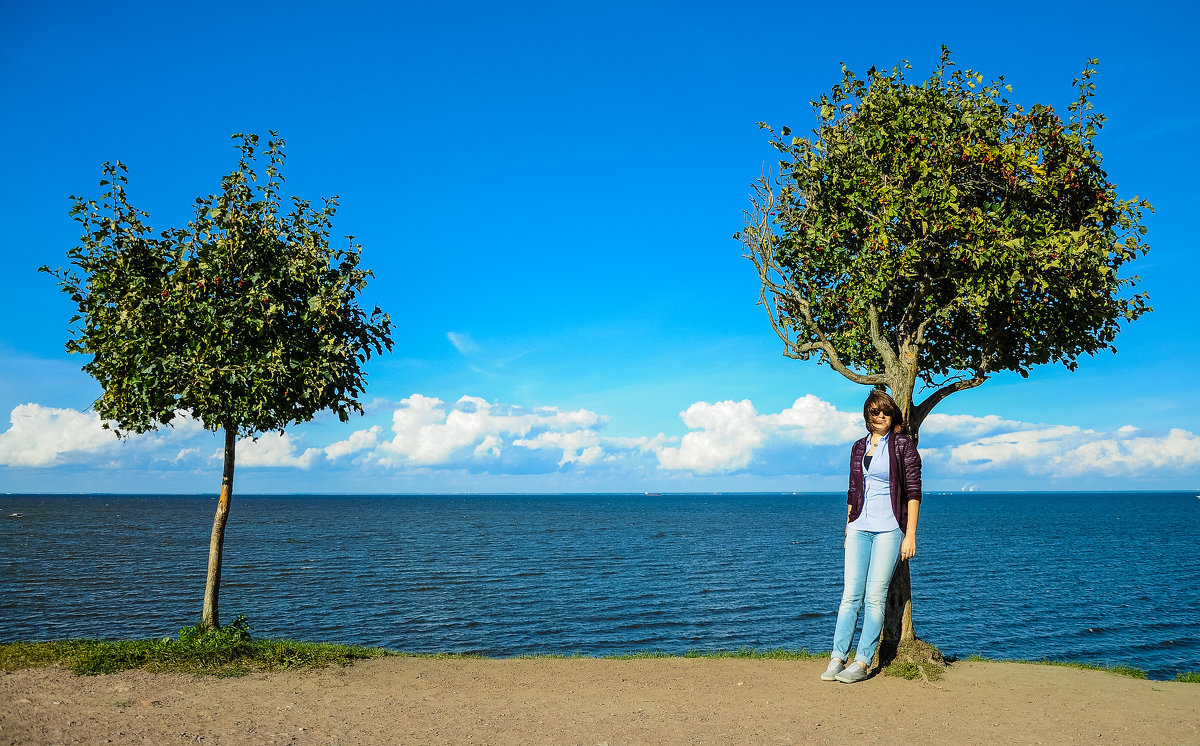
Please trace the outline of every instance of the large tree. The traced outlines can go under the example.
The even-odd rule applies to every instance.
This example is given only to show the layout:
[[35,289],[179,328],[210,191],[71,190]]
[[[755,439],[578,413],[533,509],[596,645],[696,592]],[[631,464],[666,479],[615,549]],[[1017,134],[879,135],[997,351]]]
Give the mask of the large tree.
[[[871,68],[862,80],[844,66],[842,81],[812,103],[817,121],[809,136],[793,136],[790,128],[767,129],[780,156],[777,169],[758,178],[739,238],[758,271],[763,305],[788,357],[804,360],[814,357],[854,382],[891,391],[915,435],[932,409],[949,394],[978,386],[995,373],[1012,370],[1024,377],[1035,364],[1060,363],[1074,371],[1079,356],[1110,348],[1121,325],[1149,310],[1144,294],[1129,292],[1139,278],[1122,274],[1126,264],[1147,251],[1141,213],[1151,205],[1137,198],[1121,199],[1107,175],[1094,141],[1106,118],[1093,107],[1095,59],[1073,83],[1077,93],[1065,120],[1050,106],[1036,103],[1027,108],[1006,99],[1012,86],[954,66],[945,47],[930,78],[915,84],[906,80],[907,61],[886,72]],[[907,563],[900,563],[890,597],[882,654],[888,658],[901,640],[914,640]],[[913,400],[918,385],[925,398]]]
[[223,542],[232,493],[236,439],[284,429],[291,424],[308,421],[321,411],[332,410],[344,421],[363,407],[357,402],[367,383],[363,363],[392,346],[390,318],[377,307],[368,314],[357,303],[371,273],[359,267],[361,248],[349,237],[343,249],[329,243],[336,198],[325,199],[319,208],[293,196],[287,213],[280,207],[284,141],[273,131],[266,145],[265,180],[254,171],[257,134],[234,134],[240,156],[236,169],[222,179],[222,193],[196,199],[195,216],[186,226],[155,233],[146,222],[150,215],[128,204],[126,166],[106,163],[99,202],[75,197],[71,213],[82,227],[81,243],[67,253],[75,269],[50,271],[78,308],[66,350],[91,356],[82,368],[99,382],[104,392],[92,407],[118,436],[148,431],[189,416],[211,431],[224,431],[224,464],[220,494],[212,531],[201,628],[219,627],[218,606]]

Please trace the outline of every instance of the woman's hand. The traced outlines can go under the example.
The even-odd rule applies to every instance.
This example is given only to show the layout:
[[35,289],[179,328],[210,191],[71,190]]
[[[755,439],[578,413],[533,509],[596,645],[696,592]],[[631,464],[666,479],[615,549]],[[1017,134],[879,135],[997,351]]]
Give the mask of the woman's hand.
[[915,538],[917,526],[919,518],[921,504],[919,500],[913,499],[908,501],[908,516],[907,527],[901,547],[900,558],[903,562],[915,556],[916,552],[916,542]]

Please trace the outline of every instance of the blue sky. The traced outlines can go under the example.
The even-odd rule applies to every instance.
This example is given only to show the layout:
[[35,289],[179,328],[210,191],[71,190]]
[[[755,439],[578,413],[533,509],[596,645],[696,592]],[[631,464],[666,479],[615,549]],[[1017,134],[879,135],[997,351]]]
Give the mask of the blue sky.
[[859,72],[909,59],[919,80],[931,69],[944,42],[958,64],[1011,82],[1016,102],[1067,105],[1071,81],[1091,56],[1100,58],[1096,104],[1110,119],[1098,142],[1119,192],[1151,199],[1150,254],[1133,264],[1155,310],[1118,336],[1118,353],[1083,359],[1077,372],[1037,367],[1028,381],[1006,374],[943,402],[921,430],[927,489],[1195,489],[1200,487],[1200,428],[1190,412],[1198,363],[1189,259],[1200,114],[1192,55],[1198,11],[1189,3],[1026,3],[918,11],[901,4],[822,5],[706,2],[328,3],[6,3],[0,5],[0,128],[7,169],[1,184],[0,491],[206,492],[219,486],[218,440],[193,424],[117,443],[88,409],[99,389],[62,350],[71,306],[38,265],[61,266],[78,237],[68,195],[96,196],[102,162],[119,159],[130,167],[131,197],[157,228],[186,222],[193,198],[215,191],[236,160],[230,133],[279,131],[287,140],[289,190],[306,198],[340,195],[335,234],[355,234],[376,277],[365,299],[388,310],[396,325],[394,354],[371,361],[366,416],[344,425],[329,417],[240,447],[238,492],[844,490],[847,445],[861,430],[862,389],[822,366],[785,359],[757,301],[757,277],[734,240],[753,180],[773,155],[756,121],[805,129],[813,123],[808,101],[838,82],[842,60]]

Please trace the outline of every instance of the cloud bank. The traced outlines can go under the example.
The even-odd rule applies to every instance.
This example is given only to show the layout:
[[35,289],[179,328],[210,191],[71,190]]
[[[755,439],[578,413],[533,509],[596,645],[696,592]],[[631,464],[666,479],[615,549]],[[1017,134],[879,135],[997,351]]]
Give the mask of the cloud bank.
[[658,452],[658,462],[663,469],[708,474],[745,470],[761,450],[771,442],[813,446],[845,444],[861,436],[863,427],[860,414],[840,412],[830,404],[810,394],[796,400],[793,405],[777,414],[758,414],[750,400],[694,403],[679,416],[691,431],[683,436],[679,448],[665,447]]
[[10,428],[0,435],[0,465],[46,467],[55,465],[70,457],[111,451],[116,442],[114,433],[103,428],[101,419],[96,415],[70,409],[45,407],[34,403],[17,405],[10,413]]
[[[517,406],[466,395],[451,403],[420,394],[387,405],[391,421],[349,431],[343,425],[305,426],[238,442],[238,469],[370,470],[386,483],[387,476],[441,471],[496,476],[573,474],[585,480],[588,474],[625,475],[635,485],[648,476],[669,480],[787,474],[841,478],[848,444],[863,434],[861,412],[840,410],[810,393],[779,412],[759,413],[749,399],[693,403],[679,414],[683,435],[608,436],[608,418],[591,410]],[[1181,427],[1153,434],[1129,425],[1108,433],[1073,426],[1023,422],[992,416],[932,414],[922,428],[921,451],[929,474],[963,481],[1008,475],[1063,480],[1060,487],[1080,478],[1131,478],[1194,473],[1200,465],[1200,436]],[[27,402],[11,410],[8,429],[0,434],[0,467],[54,470],[59,467],[110,468],[210,468],[222,458],[216,437],[188,418],[178,419],[178,426],[118,441],[95,414]],[[324,433],[325,443],[309,443]]]

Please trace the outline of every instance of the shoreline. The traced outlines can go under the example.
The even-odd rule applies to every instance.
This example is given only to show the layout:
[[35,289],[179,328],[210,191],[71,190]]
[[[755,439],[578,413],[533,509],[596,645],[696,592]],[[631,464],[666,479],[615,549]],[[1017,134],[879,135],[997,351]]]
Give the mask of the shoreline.
[[[246,639],[250,648],[275,647],[275,657],[286,655],[293,660],[289,664],[260,666],[264,650],[241,649],[222,663],[199,667],[179,663],[190,654],[182,649],[173,666],[155,665],[164,657],[160,645],[179,645],[173,637],[154,639],[101,640],[85,638],[37,641],[0,641],[0,673],[31,667],[72,667],[86,658],[96,661],[112,661],[122,670],[140,669],[152,673],[184,673],[192,675],[239,676],[251,672],[266,672],[294,667],[317,668],[328,665],[350,665],[355,661],[389,657],[504,661],[509,660],[630,660],[719,659],[807,661],[828,659],[830,652],[783,648],[744,648],[677,652],[649,650],[604,654],[546,652],[537,654],[492,655],[481,653],[440,651],[416,652],[344,643],[324,643],[272,638]],[[1078,660],[992,658],[973,654],[965,657],[946,655],[939,668],[965,662],[978,662],[1052,666],[1094,671],[1141,680],[1200,683],[1200,670],[1179,670],[1173,678],[1153,678],[1146,670],[1128,663],[1101,663]],[[884,665],[876,674],[911,679],[928,677],[914,672],[910,676]],[[130,646],[140,647],[145,654],[141,663],[130,663]],[[118,668],[84,668],[78,674],[116,673]]]
[[58,666],[7,671],[0,678],[0,741],[23,744],[192,741],[255,743],[646,743],[857,743],[861,741],[963,743],[1097,741],[1108,743],[1200,743],[1200,690],[1189,683],[1136,679],[1100,671],[1010,662],[958,661],[935,683],[878,675],[853,686],[818,680],[825,661],[736,658],[533,658],[489,659],[404,656],[361,660],[350,666],[251,673],[239,678],[194,677],[184,674],[151,674],[141,670],[82,677]]

